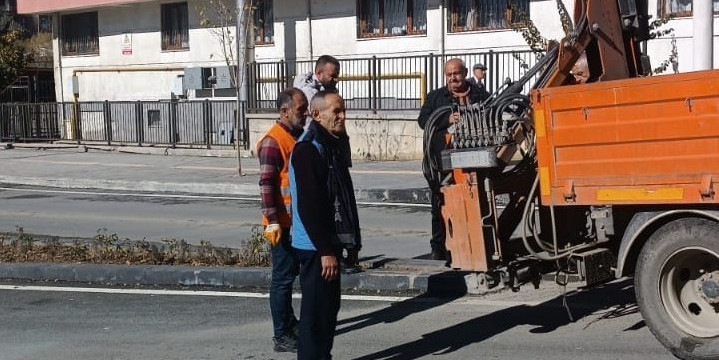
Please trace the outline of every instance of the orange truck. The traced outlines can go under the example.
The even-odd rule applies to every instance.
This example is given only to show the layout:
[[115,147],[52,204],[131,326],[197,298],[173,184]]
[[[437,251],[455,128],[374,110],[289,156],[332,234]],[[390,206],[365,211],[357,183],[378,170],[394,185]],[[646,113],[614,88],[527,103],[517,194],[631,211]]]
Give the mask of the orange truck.
[[[441,181],[444,200],[442,211],[452,268],[481,273],[489,286],[504,284],[513,287],[533,279],[550,265],[559,275],[577,277],[589,285],[625,276],[633,276],[637,303],[648,327],[665,347],[680,359],[719,359],[719,206],[713,182],[719,182],[719,70],[650,77],[648,59],[640,50],[649,37],[646,3],[636,0],[576,0],[573,32],[553,47],[525,77],[507,85],[482,104],[442,107],[433,113],[425,129],[425,142],[430,140],[438,120],[452,112],[460,113],[460,121],[449,130],[448,146],[439,159],[426,155],[425,176]],[[536,79],[530,95],[521,94],[530,79]]]

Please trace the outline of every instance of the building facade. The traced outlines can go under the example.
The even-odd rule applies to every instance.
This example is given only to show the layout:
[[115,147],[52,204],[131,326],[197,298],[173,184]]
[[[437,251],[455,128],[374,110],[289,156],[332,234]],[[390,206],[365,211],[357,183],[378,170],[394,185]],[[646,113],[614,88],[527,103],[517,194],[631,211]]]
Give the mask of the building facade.
[[[277,92],[291,82],[293,76],[311,69],[313,60],[326,53],[342,59],[342,80],[339,87],[350,108],[348,126],[352,132],[356,157],[392,159],[422,157],[421,131],[414,121],[425,92],[442,84],[441,63],[448,56],[459,55],[469,63],[489,62],[489,90],[497,89],[505,77],[516,78],[535,60],[521,33],[514,28],[528,17],[546,39],[560,39],[564,34],[556,0],[247,0],[252,6],[251,23],[247,28],[250,52],[249,74],[251,107],[270,109]],[[184,99],[232,99],[235,95],[232,82],[235,32],[233,19],[227,20],[227,12],[235,7],[235,0],[59,0],[49,1],[17,0],[20,13],[50,15],[52,19],[54,66],[57,99],[64,101],[122,101]],[[649,12],[655,19],[670,15],[675,18],[662,27],[674,29],[673,33],[649,42],[647,51],[655,67],[675,54],[674,61],[667,66],[666,72],[686,72],[692,69],[692,0],[657,0],[649,3]],[[249,144],[273,123],[273,115],[251,114]],[[719,67],[719,0],[714,0],[714,67]],[[573,1],[565,1],[568,13],[573,14]]]
[[[228,86],[213,84],[182,84],[188,68],[213,68],[199,74],[222,82],[227,66],[223,43],[217,36],[219,20],[215,15],[218,4],[232,9],[235,5],[233,0],[190,0],[181,2],[137,0],[69,0],[45,1],[19,0],[19,12],[54,16],[55,75],[58,85],[57,98],[69,101],[77,94],[79,100],[112,100],[167,99],[174,95],[195,98],[231,96],[227,91],[216,91]],[[255,0],[251,36],[251,58],[258,62],[311,60],[322,54],[331,54],[340,58],[387,57],[402,57],[415,55],[517,50],[528,49],[520,33],[510,28],[527,15],[547,39],[560,39],[563,33],[556,2],[551,0],[301,0]],[[664,27],[674,29],[674,34],[650,42],[648,51],[655,64],[667,59],[675,45],[678,55],[677,72],[691,71],[692,51],[691,0],[660,0],[650,3],[650,12],[655,18],[671,14],[677,17]],[[572,3],[567,2],[567,11],[573,12]],[[232,37],[236,36],[232,27],[227,33]],[[719,12],[719,0],[715,0],[715,9]],[[715,55],[715,67],[719,59]]]

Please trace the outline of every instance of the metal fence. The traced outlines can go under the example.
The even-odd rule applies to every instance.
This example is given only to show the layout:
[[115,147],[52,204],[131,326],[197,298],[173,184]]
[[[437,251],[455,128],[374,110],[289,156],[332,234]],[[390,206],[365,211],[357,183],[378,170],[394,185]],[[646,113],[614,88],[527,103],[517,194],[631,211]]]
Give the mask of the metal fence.
[[[171,101],[113,101],[66,103],[26,104],[0,104],[0,139],[17,141],[68,139],[87,142],[100,142],[109,144],[172,145],[198,146],[210,148],[219,145],[239,145],[246,148],[249,137],[247,121],[237,130],[235,124],[237,105],[236,101]],[[243,102],[241,112],[246,110]]]
[[38,141],[57,140],[61,139],[62,133],[61,123],[58,120],[61,107],[54,103],[36,103],[32,104],[0,104],[0,140],[5,141],[27,141],[34,140]]
[[[247,120],[237,131],[235,124],[237,106],[235,101],[217,101],[203,100],[181,101],[103,101],[99,102],[14,104],[0,102],[0,140],[20,141],[72,139],[77,141],[149,145],[153,144],[198,146],[239,145],[247,149],[249,137]],[[519,79],[536,61],[536,55],[530,51],[501,52],[489,51],[481,53],[387,57],[351,58],[341,59],[341,74],[338,88],[345,100],[348,109],[376,111],[389,110],[418,110],[428,92],[444,86],[443,65],[447,59],[457,57],[465,61],[469,68],[476,63],[483,63],[489,68],[485,82],[488,91],[492,92],[499,88],[506,78]],[[292,86],[295,76],[311,72],[314,66],[314,61],[249,63],[250,88],[247,105],[243,102],[241,111],[260,112],[275,111],[276,96],[283,88]],[[531,81],[525,85],[527,92],[532,85]]]
[[[471,70],[472,64],[483,63],[489,68],[485,82],[488,91],[492,92],[501,86],[507,77],[516,81],[532,66],[536,63],[536,54],[530,51],[520,51],[504,52],[489,51],[481,53],[447,54],[443,56],[430,54],[417,56],[395,57],[377,57],[340,59],[341,73],[338,88],[344,99],[348,109],[377,111],[382,110],[416,110],[420,108],[427,92],[444,86],[443,67],[446,60],[457,57],[463,60]],[[274,111],[276,95],[284,88],[292,85],[296,77],[313,71],[314,61],[279,61],[277,62],[257,62],[249,64],[250,89],[249,94],[249,110],[254,112]],[[525,90],[529,91],[531,81]]]

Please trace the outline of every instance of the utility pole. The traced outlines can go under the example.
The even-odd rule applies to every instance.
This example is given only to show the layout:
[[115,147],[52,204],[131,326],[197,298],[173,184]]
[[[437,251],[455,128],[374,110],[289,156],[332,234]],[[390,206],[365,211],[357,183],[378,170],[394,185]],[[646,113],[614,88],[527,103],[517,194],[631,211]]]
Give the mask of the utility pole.
[[[236,0],[236,52],[237,56],[236,77],[236,103],[237,107],[236,118],[236,133],[235,138],[237,150],[238,168],[238,175],[242,176],[242,170],[241,149],[239,140],[241,128],[245,123],[246,115],[246,106],[243,110],[243,103],[247,106],[247,75],[246,71],[247,55],[247,45],[246,30],[248,27],[249,12],[245,0]],[[249,139],[242,139],[246,141]]]

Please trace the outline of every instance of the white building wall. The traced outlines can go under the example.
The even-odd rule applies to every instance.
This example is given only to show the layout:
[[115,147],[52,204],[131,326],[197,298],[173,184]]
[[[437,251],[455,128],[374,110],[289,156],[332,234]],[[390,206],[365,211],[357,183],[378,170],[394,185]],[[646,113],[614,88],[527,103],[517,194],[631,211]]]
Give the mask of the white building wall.
[[[58,86],[58,99],[72,102],[72,75],[79,77],[79,101],[119,100],[151,100],[168,99],[175,86],[178,75],[182,75],[185,67],[216,66],[225,66],[225,59],[221,51],[221,42],[215,38],[209,29],[200,27],[197,8],[203,0],[189,0],[188,5],[189,29],[189,50],[163,51],[161,47],[161,2],[146,3],[96,9],[98,13],[99,55],[62,56],[57,35],[54,39],[56,79],[62,78],[63,87]],[[132,37],[132,55],[122,55],[122,41],[124,33],[130,33]]]
[[[358,21],[356,17],[357,5],[355,0],[346,1],[326,0],[311,0],[312,58],[327,53],[339,57],[397,56],[432,53],[441,54],[443,38],[445,52],[466,52],[526,50],[527,46],[520,33],[510,29],[459,33],[448,33],[446,21],[446,9],[441,6],[443,0],[429,0],[427,12],[427,34],[379,38],[357,38]],[[298,60],[310,59],[310,47],[307,32],[307,1],[275,0],[275,44],[255,46],[255,61],[276,61],[291,58],[285,49],[287,45],[285,35],[296,36],[296,43],[290,46]],[[543,0],[530,2],[530,16],[535,24],[546,37],[559,40],[563,35],[555,0]],[[572,4],[568,4],[568,11],[572,13]],[[286,30],[287,25],[291,27],[291,31]]]
[[[203,0],[188,0],[188,8],[190,29],[189,51],[161,51],[161,4],[166,1],[98,8],[99,55],[61,57],[57,32],[54,43],[57,86],[57,98],[66,101],[73,101],[72,76],[77,75],[79,82],[79,100],[108,100],[167,99],[176,87],[177,79],[186,67],[225,66],[219,42],[208,29],[200,27],[197,8],[203,4]],[[447,33],[446,9],[442,7],[442,0],[429,0],[427,12],[427,34],[384,38],[362,39],[357,36],[356,0],[274,0],[274,44],[254,46],[253,55],[254,61],[309,60],[324,54],[331,54],[340,58],[355,57],[402,57],[424,54],[458,53],[496,51],[526,50],[527,46],[520,33],[512,30],[484,31],[461,33]],[[563,35],[555,0],[540,0],[530,2],[530,16],[543,35],[550,39],[560,39]],[[679,72],[692,71],[692,18],[680,18],[670,22],[666,27],[673,27],[679,54]],[[670,56],[671,37],[649,41],[648,51],[654,68]],[[132,33],[132,55],[122,55],[122,38],[125,33]],[[715,46],[714,66],[719,68],[719,46]],[[656,18],[656,2],[650,2],[649,12]],[[715,36],[719,35],[719,18],[715,17]],[[567,1],[568,11],[573,14],[573,2]],[[364,69],[355,68],[353,74],[367,73]],[[312,21],[307,19],[310,10]],[[235,0],[227,0],[231,5]]]
[[[275,0],[275,44],[256,46],[254,60],[259,61],[276,61],[293,58],[285,51],[287,35],[296,36],[296,43],[287,47],[294,50],[295,60],[306,60],[324,54],[330,54],[340,57],[400,56],[430,53],[441,54],[443,39],[445,53],[526,50],[527,46],[520,33],[510,29],[459,33],[447,33],[446,28],[446,10],[441,7],[442,0],[429,0],[427,14],[427,34],[395,37],[363,39],[357,37],[356,1],[316,0]],[[555,0],[530,1],[530,17],[543,36],[549,39],[559,40],[564,36]],[[692,57],[692,18],[677,18],[664,26],[674,28],[679,54],[679,72],[691,71]],[[657,66],[669,57],[671,49],[671,36],[649,41],[648,50],[653,66]],[[308,1],[311,1],[312,21],[312,46],[307,35],[308,24],[306,20]],[[649,2],[649,13],[657,19],[657,2]],[[719,49],[715,45],[714,67],[719,67]],[[565,1],[569,14],[573,14],[574,1]],[[719,17],[715,17],[715,37],[719,37]],[[289,32],[285,26],[292,26]]]
[[[685,17],[672,20],[662,27],[666,29],[674,28],[673,38],[675,39],[678,52],[678,72],[689,72],[693,70],[693,19],[690,17]],[[652,67],[656,68],[664,61],[668,59],[672,50],[672,36],[668,35],[648,42],[648,47],[647,51],[652,63]],[[714,16],[714,44],[713,65],[714,69],[719,68],[719,16]],[[650,13],[656,13],[656,2],[650,8]],[[665,74],[673,74],[671,65],[665,72]]]

